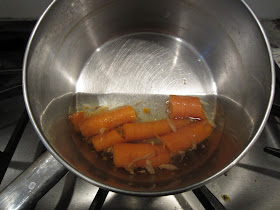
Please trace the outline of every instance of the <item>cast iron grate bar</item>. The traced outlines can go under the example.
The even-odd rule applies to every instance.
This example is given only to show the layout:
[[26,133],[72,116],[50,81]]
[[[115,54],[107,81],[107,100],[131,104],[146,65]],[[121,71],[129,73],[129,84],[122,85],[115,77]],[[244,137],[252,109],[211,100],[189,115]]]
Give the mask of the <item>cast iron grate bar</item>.
[[[23,70],[15,68],[17,69],[0,69],[1,82],[0,85],[0,100],[4,100],[15,96],[16,95],[21,95],[22,93],[22,71]],[[1,56],[0,58],[0,63],[1,61]]]
[[206,186],[203,186],[199,188],[193,190],[193,192],[201,203],[206,210],[224,210],[226,209],[219,201],[209,190]]
[[16,95],[20,95],[22,92],[22,86],[20,83],[19,85],[15,85],[11,87],[4,90],[0,90],[0,100],[4,100],[14,96]]
[[5,75],[7,75],[19,73],[21,74],[22,73],[22,69],[1,69],[0,72],[0,76]]
[[[271,113],[269,114],[276,116],[276,117],[280,117],[280,96],[279,98],[280,92],[280,69],[279,67],[275,62],[274,66],[275,64],[276,81],[275,90],[275,94],[274,101],[272,106]],[[274,156],[280,158],[280,149],[273,148],[269,147],[265,147],[263,151]]]
[[275,63],[274,62],[276,76],[275,93],[274,99],[272,107],[271,112],[270,114],[276,116],[276,117],[280,117],[280,70],[279,66]]
[[280,149],[273,148],[269,147],[265,147],[264,150],[265,152],[274,156],[280,158]]
[[280,105],[278,104],[273,103],[271,111],[270,115],[271,114],[274,116],[280,117]]
[[16,149],[20,139],[29,120],[29,118],[26,109],[24,109],[23,113],[22,113],[20,118],[17,123],[15,128],[4,151],[2,152],[1,150],[0,155],[1,164],[0,169],[0,185],[9,165],[13,155]]
[[109,191],[99,188],[99,189],[96,195],[95,196],[95,197],[89,208],[89,210],[99,210],[101,209],[106,198]]

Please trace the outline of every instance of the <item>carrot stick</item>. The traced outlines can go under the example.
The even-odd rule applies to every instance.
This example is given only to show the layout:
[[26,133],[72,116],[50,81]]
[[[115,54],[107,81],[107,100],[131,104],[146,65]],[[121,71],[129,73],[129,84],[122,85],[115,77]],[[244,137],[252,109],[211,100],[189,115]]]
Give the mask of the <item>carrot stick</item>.
[[89,137],[98,134],[102,128],[108,130],[112,129],[120,125],[128,122],[132,122],[136,120],[136,116],[134,111],[132,107],[130,106],[126,106],[104,113],[93,116],[90,118],[84,121],[80,124],[80,128],[81,132],[84,137]]
[[190,120],[188,119],[176,119],[178,120],[172,119],[167,119],[163,120],[162,120],[151,122],[132,123],[128,123],[124,124],[122,128],[123,130],[123,134],[126,141],[130,141],[141,140],[151,138],[157,136],[164,135],[176,130],[177,129],[185,126],[190,124]]
[[170,118],[186,118],[191,117],[196,118],[205,119],[205,116],[204,111],[199,98],[198,97],[184,96],[179,96],[171,95],[169,100],[169,104]]
[[133,144],[126,143],[122,144],[118,144],[114,146],[113,147],[113,157],[114,165],[117,167],[129,168],[140,167],[145,167],[147,163],[146,161],[149,160],[151,164],[151,166],[156,167],[160,165],[165,164],[170,162],[170,152],[166,149],[162,148],[164,147],[159,145],[145,144]]
[[117,144],[120,143],[124,142],[124,140],[118,132],[114,129],[110,131],[103,134],[98,134],[100,135],[95,136],[91,139],[93,144],[96,151],[99,151],[104,150]]
[[84,112],[82,111],[74,113],[70,115],[69,114],[69,118],[74,127],[76,131],[79,131],[80,129],[79,127],[81,122],[82,122],[86,119],[84,115]]
[[192,147],[193,144],[197,144],[209,137],[213,130],[213,129],[207,120],[202,120],[179,129],[178,130],[177,132],[171,133],[161,137],[160,138],[164,145],[166,145],[168,149],[172,152],[176,153],[179,151],[183,151],[187,149]]

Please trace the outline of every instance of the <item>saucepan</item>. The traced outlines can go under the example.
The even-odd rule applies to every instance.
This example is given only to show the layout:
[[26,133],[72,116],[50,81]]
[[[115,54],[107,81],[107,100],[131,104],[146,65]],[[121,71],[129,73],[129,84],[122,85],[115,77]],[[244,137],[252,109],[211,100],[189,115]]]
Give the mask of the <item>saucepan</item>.
[[[26,51],[23,69],[24,98],[30,119],[42,142],[57,161],[81,178],[101,188],[125,194],[145,196],[155,196],[179,193],[193,189],[203,185],[226,172],[240,160],[252,146],[262,132],[270,111],[274,93],[274,68],[269,43],[260,23],[254,14],[244,1],[228,0],[148,0],[57,0],[52,3],[39,20],[31,36]],[[169,95],[184,95],[199,96],[206,111],[217,126],[207,141],[207,146],[189,157],[190,163],[175,171],[161,171],[155,174],[131,174],[124,170],[115,169],[111,161],[104,161],[91,146],[82,141],[81,136],[72,132],[68,118],[69,114],[79,110],[83,107],[106,106],[114,107],[141,102],[155,113],[158,108],[167,101]],[[45,164],[46,173],[49,164]]]

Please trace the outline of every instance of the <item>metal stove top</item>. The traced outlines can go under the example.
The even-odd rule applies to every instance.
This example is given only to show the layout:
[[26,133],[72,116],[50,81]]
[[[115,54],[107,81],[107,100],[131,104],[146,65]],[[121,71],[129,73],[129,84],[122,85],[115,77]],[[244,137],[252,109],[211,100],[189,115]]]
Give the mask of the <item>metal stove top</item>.
[[[280,180],[280,159],[263,151],[265,147],[280,148],[280,142],[279,138],[280,130],[280,118],[271,115],[262,134],[256,143],[239,163],[222,176],[203,187],[199,189],[175,195],[156,197],[140,197],[130,196],[109,192],[107,197],[96,187],[86,182],[73,174],[69,172],[51,189],[37,202],[32,205],[31,209],[111,209],[206,209],[222,208],[223,205],[226,209],[280,209]],[[22,95],[20,93],[18,79],[21,75],[20,67],[18,65],[23,57],[16,59],[18,63],[0,61],[0,99],[0,150],[4,151],[20,117],[24,118],[24,104]],[[8,185],[23,171],[27,168],[46,150],[37,135],[30,122],[28,122],[19,141],[0,186],[0,192]],[[5,84],[14,82],[12,90],[7,91],[11,94],[6,94],[7,88]],[[99,203],[92,204],[93,200],[100,200],[105,199],[103,206]],[[21,37],[22,42],[26,42],[26,36]],[[6,54],[0,50],[0,57]],[[1,162],[4,163],[3,158],[1,155]],[[14,39],[19,40],[18,35]],[[31,27],[33,23],[28,23]],[[22,56],[22,50],[19,56]],[[17,48],[15,51],[19,52]],[[12,41],[14,40],[9,36]]]

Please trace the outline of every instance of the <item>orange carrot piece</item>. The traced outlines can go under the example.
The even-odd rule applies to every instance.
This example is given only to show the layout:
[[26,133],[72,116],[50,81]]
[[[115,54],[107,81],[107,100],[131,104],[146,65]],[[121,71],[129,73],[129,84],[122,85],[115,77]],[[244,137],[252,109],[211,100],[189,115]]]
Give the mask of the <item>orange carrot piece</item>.
[[144,144],[133,144],[126,143],[122,144],[118,144],[114,146],[113,147],[113,157],[114,165],[117,167],[130,168],[141,167],[145,167],[147,163],[146,164],[146,160],[150,160],[152,167],[156,167],[163,164],[168,164],[170,161],[170,152],[166,149],[162,148],[164,147],[160,145]]
[[205,119],[205,116],[204,111],[199,98],[198,97],[186,96],[181,96],[171,95],[169,100],[169,104],[170,118],[186,118],[191,117],[196,118]]
[[124,140],[120,134],[114,129],[110,131],[103,134],[98,134],[100,135],[95,136],[91,139],[93,144],[96,151],[101,151],[113,146],[120,143],[124,142]]
[[162,120],[151,122],[131,123],[127,123],[122,126],[123,131],[123,135],[126,141],[133,141],[146,139],[151,138],[157,136],[164,135],[176,130],[177,129],[186,126],[190,124],[190,120],[188,119],[167,119],[163,120]]
[[172,152],[176,153],[179,151],[183,151],[187,149],[192,147],[193,144],[197,144],[209,137],[213,130],[212,126],[211,126],[207,120],[202,120],[179,129],[178,130],[177,132],[171,133],[164,136],[161,136],[160,138],[163,144],[167,146],[168,149]]
[[95,135],[99,133],[101,128],[106,128],[104,129],[108,130],[112,129],[120,125],[128,122],[132,122],[136,120],[136,116],[135,112],[131,106],[126,106],[104,113],[93,116],[90,118],[84,121],[80,124],[80,130],[83,136],[85,137],[89,137]]
[[82,122],[86,119],[84,115],[84,112],[82,111],[74,113],[70,115],[69,114],[69,118],[74,127],[76,131],[79,131],[80,129],[79,127],[81,122]]
[[149,108],[144,107],[143,110],[143,111],[145,114],[149,114],[150,112]]

